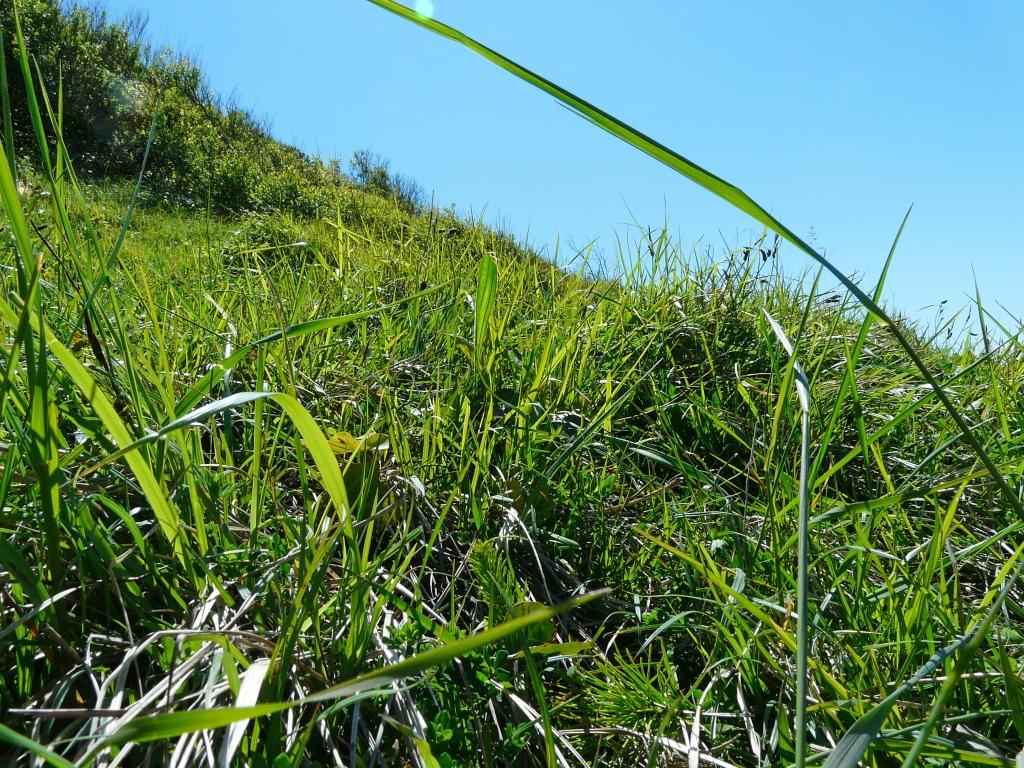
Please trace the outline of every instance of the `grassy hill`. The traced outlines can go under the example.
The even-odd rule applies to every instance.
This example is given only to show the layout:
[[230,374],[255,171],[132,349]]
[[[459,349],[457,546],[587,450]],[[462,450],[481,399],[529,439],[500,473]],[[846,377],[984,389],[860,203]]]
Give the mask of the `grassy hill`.
[[[79,158],[21,86],[22,63],[5,3],[3,34],[13,120],[5,122],[5,163],[0,162],[3,350],[0,404],[0,735],[12,763],[156,765],[622,765],[782,765],[794,762],[799,518],[803,461],[809,495],[807,738],[819,763],[860,717],[885,700],[866,763],[897,766],[924,729],[921,764],[1010,765],[1024,738],[1022,595],[1014,583],[1023,525],[940,402],[883,325],[846,294],[822,294],[781,273],[770,238],[734,253],[695,256],[657,232],[621,258],[636,267],[612,280],[557,268],[498,232],[411,203],[378,163],[358,184],[281,146],[272,151],[327,174],[312,208],[278,205],[271,196],[231,206],[208,176],[193,179],[199,204],[151,193],[180,170],[160,154],[161,120],[140,195],[122,171],[75,176]],[[1021,483],[1024,369],[1015,329],[1003,329],[1008,342],[955,348],[914,332],[919,354],[1014,489]],[[91,17],[88,35],[121,35],[93,17],[65,13],[57,27]],[[69,84],[62,125],[89,125],[93,112],[72,113]],[[239,157],[224,138],[216,160],[229,175]],[[795,382],[806,374],[808,442]],[[26,1],[25,16],[53,6]]]

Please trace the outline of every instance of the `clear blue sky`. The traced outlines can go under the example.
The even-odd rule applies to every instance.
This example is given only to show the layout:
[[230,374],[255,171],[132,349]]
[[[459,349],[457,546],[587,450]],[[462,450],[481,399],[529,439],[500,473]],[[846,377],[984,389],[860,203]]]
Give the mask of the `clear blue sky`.
[[[988,304],[1001,301],[1016,314],[1024,314],[1024,4],[1014,0],[973,3],[900,2],[810,3],[569,0],[433,0],[435,16],[568,88],[741,187],[800,234],[809,235],[847,272],[875,277],[906,207],[915,207],[889,282],[888,304],[917,317],[932,317],[923,307],[947,299],[960,306],[973,291],[973,268]],[[151,39],[196,55],[215,89],[268,120],[276,137],[327,157],[367,147],[391,159],[394,168],[417,179],[438,201],[504,224],[539,247],[598,240],[605,253],[615,253],[615,234],[627,236],[631,220],[657,227],[666,219],[684,243],[743,244],[761,229],[670,171],[578,118],[546,96],[475,55],[360,0],[105,0],[113,17],[134,9],[148,14]],[[795,272],[807,263],[790,249],[786,268]]]

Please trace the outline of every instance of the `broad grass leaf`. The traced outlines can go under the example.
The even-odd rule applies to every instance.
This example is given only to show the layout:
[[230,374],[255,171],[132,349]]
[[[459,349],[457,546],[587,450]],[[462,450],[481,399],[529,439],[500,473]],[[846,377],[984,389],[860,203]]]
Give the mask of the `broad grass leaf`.
[[823,768],[856,768],[867,749],[875,738],[890,712],[895,702],[895,698],[891,697],[882,702],[856,721],[844,735],[832,750],[825,762]]
[[[270,660],[265,658],[253,662],[241,677],[241,684],[236,700],[236,707],[246,707],[254,705],[258,699],[263,682],[270,668]],[[223,742],[220,754],[218,758],[218,764],[222,766],[228,766],[232,764],[232,758],[240,745],[246,729],[247,721],[239,721],[229,726],[227,736]]]
[[[71,351],[58,341],[46,327],[40,324],[39,318],[33,318],[33,325],[41,335],[45,336],[49,353],[57,360],[92,406],[113,440],[121,448],[129,448],[135,441],[112,403],[86,368]],[[180,513],[167,496],[146,460],[137,450],[131,450],[124,457],[153,510],[161,531],[170,543],[178,560],[187,567],[188,559]],[[7,301],[0,301],[0,313],[11,327],[16,327],[17,315]]]
[[481,259],[478,270],[478,277],[475,301],[475,326],[474,351],[478,365],[482,365],[487,345],[490,339],[490,324],[495,307],[498,279],[497,265],[491,255],[484,255]]
[[61,768],[74,768],[74,764],[66,760],[50,750],[18,732],[0,723],[0,740],[8,743],[46,761],[49,765]]
[[[512,645],[523,643],[531,647],[549,643],[555,635],[555,627],[551,619],[535,623],[508,639],[507,644]],[[545,608],[543,604],[531,601],[522,601],[512,606],[507,613],[506,621],[511,621],[525,617]]]
[[106,741],[105,745],[125,744],[130,742],[141,743],[173,738],[186,733],[222,728],[233,724],[281,712],[296,706],[299,702],[280,702],[244,707],[232,707],[214,708],[192,711],[175,712],[136,718],[118,728]]

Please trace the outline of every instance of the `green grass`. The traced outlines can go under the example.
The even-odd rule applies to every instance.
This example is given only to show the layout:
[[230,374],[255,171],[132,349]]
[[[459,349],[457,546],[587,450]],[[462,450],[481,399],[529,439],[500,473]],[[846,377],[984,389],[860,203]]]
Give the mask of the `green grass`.
[[[134,207],[131,187],[77,182],[70,157],[52,148],[31,177],[3,168],[0,435],[0,731],[11,761],[97,764],[296,765],[773,765],[841,759],[887,767],[914,756],[923,764],[1010,765],[1024,738],[1022,595],[1010,579],[1018,570],[1024,522],[1003,490],[1021,488],[1024,366],[1019,338],[988,315],[982,344],[938,344],[947,328],[924,330],[864,313],[861,294],[818,293],[815,275],[784,275],[771,239],[715,257],[691,253],[663,232],[638,233],[613,277],[555,267],[506,237],[439,211],[413,216],[383,197],[345,188],[329,218],[301,219],[282,212],[224,219],[168,206]],[[56,136],[57,93],[33,112],[41,135]]]

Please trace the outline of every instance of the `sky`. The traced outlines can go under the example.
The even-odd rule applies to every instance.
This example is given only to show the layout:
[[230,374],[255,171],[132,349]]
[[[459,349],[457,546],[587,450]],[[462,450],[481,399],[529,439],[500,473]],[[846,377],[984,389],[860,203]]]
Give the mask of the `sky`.
[[[849,3],[658,0],[432,0],[434,16],[559,84],[735,184],[849,273],[874,282],[905,212],[914,206],[884,292],[888,307],[924,321],[933,321],[940,301],[956,308],[970,302],[976,279],[987,307],[1024,315],[1024,96],[1024,5],[1017,0],[963,3],[918,1]],[[618,241],[667,223],[684,247],[740,247],[760,235],[761,227],[675,173],[563,108],[551,98],[472,53],[362,0],[101,0],[113,18],[135,10],[147,16],[150,41],[191,54],[200,62],[213,88],[267,121],[274,136],[313,154],[346,159],[359,148],[388,157],[394,169],[417,180],[435,201],[501,226],[563,261],[595,238],[597,255],[616,263]],[[785,270],[796,274],[811,264],[792,248],[783,251]]]

